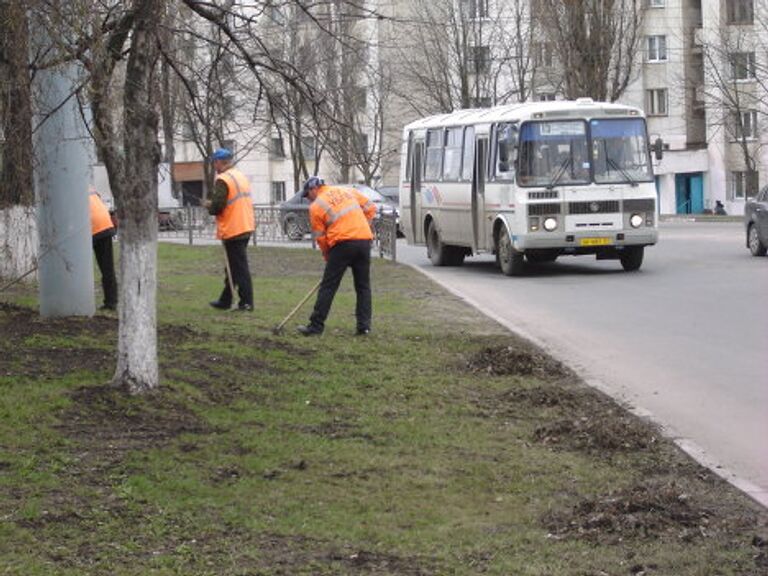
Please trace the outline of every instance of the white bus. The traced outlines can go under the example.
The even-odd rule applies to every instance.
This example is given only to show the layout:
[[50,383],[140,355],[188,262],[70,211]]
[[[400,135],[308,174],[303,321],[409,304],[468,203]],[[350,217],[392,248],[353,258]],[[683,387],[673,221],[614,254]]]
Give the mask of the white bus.
[[405,126],[400,191],[401,219],[409,244],[426,244],[429,258],[435,266],[461,265],[465,256],[484,251],[492,251],[502,272],[510,276],[521,274],[528,263],[552,262],[560,255],[594,255],[599,259],[618,259],[626,272],[641,268],[645,247],[657,243],[656,193],[645,120],[641,109],[622,105],[596,102],[586,98],[570,101],[525,103],[478,110],[464,110],[422,119]]

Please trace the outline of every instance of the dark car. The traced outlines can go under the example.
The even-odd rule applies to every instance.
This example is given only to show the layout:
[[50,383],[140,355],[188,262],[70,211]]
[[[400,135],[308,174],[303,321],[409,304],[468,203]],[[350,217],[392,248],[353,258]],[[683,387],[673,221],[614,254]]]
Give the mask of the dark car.
[[[279,205],[279,217],[283,232],[289,239],[297,241],[303,239],[305,235],[311,232],[309,221],[309,200],[302,197],[301,192],[297,192],[294,196]],[[392,203],[374,189],[362,184],[341,184],[340,187],[349,187],[354,188],[370,199],[377,206],[377,216],[382,214],[393,213],[398,217],[398,210],[397,205]],[[399,235],[399,218],[397,218],[398,231]]]
[[301,190],[292,197],[279,205],[279,215],[280,223],[283,233],[290,239],[296,241],[302,240],[306,234],[310,233],[308,209],[310,203],[308,199],[303,196]]
[[389,203],[396,206],[399,205],[399,186],[383,186],[376,189],[380,194],[386,198]]
[[768,186],[765,186],[754,199],[747,202],[745,206],[744,215],[744,219],[746,235],[746,244],[753,256],[765,256],[768,245]]

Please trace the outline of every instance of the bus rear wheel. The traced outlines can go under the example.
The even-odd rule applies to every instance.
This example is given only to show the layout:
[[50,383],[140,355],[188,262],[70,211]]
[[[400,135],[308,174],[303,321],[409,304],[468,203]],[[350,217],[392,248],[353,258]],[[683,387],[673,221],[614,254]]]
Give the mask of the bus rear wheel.
[[518,276],[522,274],[524,270],[524,253],[517,251],[513,246],[507,230],[501,230],[497,241],[496,252],[496,260],[503,274],[510,276]]
[[636,271],[641,267],[644,255],[644,246],[631,246],[624,248],[620,254],[620,261],[623,268],[626,272]]
[[457,246],[447,245],[443,243],[434,221],[429,224],[427,235],[427,255],[431,262],[435,266],[461,266],[463,262],[466,253],[464,249]]

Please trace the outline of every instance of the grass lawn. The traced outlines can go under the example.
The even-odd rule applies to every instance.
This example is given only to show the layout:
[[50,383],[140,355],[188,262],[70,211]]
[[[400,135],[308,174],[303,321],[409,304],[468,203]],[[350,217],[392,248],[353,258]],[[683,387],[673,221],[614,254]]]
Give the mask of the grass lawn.
[[216,311],[208,307],[223,285],[222,247],[192,247],[164,244],[159,247],[158,331],[162,384],[156,394],[128,398],[107,385],[115,366],[116,317],[39,319],[35,286],[17,285],[0,297],[0,574],[32,575],[472,575],[768,575],[766,512],[685,456],[648,425],[585,386],[565,368],[407,267],[376,259],[373,265],[374,331],[370,337],[354,338],[354,293],[349,276],[344,280],[322,338],[296,336],[294,326],[307,320],[312,300],[278,336],[270,332],[316,282],[323,268],[317,251],[258,247],[250,249],[256,302],[254,314]]

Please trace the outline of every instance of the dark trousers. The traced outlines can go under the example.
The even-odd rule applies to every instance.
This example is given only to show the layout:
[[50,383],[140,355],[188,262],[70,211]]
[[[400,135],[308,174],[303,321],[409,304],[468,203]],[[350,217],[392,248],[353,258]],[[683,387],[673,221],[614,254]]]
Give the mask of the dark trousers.
[[319,331],[323,331],[325,321],[328,315],[334,298],[347,267],[351,267],[353,275],[356,298],[357,330],[367,330],[371,329],[372,303],[370,277],[370,254],[371,244],[369,240],[352,240],[338,243],[329,250],[328,257],[314,309],[310,318],[310,327]]
[[117,285],[114,266],[112,234],[101,237],[94,237],[92,241],[95,256],[101,275],[101,280],[104,299],[103,306],[109,308],[116,309],[118,300]]
[[[232,276],[233,283],[237,288],[240,306],[247,305],[253,307],[253,291],[251,277],[247,255],[247,247],[251,237],[251,233],[231,239],[224,240],[223,243]],[[231,305],[233,296],[229,284],[227,273],[225,268],[224,288],[219,298],[219,303],[228,307]]]

